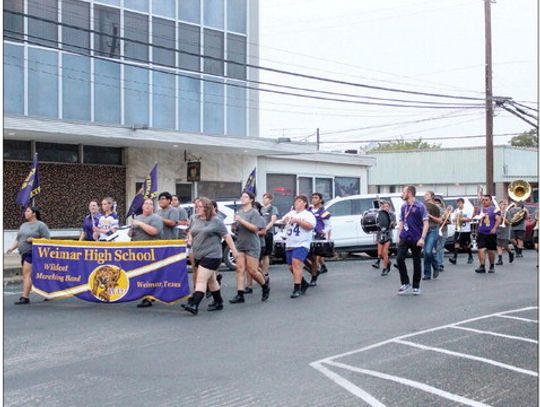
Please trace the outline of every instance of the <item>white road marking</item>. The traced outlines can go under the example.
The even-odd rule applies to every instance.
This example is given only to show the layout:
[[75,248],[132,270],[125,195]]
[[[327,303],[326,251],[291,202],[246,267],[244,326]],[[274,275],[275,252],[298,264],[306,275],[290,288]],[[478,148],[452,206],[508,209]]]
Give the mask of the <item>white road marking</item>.
[[510,335],[503,334],[490,331],[480,330],[472,328],[459,326],[452,326],[451,328],[457,329],[483,334],[500,337],[527,342],[535,344],[539,344],[537,340],[521,337]]
[[489,407],[489,405],[457,395],[423,383],[401,377],[366,369],[359,368],[338,362],[331,361],[324,363],[351,371],[395,382],[427,392],[452,401],[475,407]]
[[[339,375],[324,367],[323,363],[334,366],[398,382],[454,400],[460,400],[461,403],[474,406],[486,406],[486,404],[465,398],[465,397],[443,391],[428,385],[407,379],[378,372],[355,367],[332,361],[336,359],[377,348],[390,343],[402,342],[404,344],[410,344],[402,339],[404,339],[449,328],[452,328],[472,330],[472,328],[460,327],[459,325],[494,317],[503,317],[507,314],[538,309],[538,305],[528,307],[495,313],[472,318],[449,324],[395,337],[355,350],[324,358],[310,363],[311,366],[351,393],[362,399],[372,406],[381,406],[380,402],[371,395],[349,381]],[[521,372],[538,378],[538,373],[533,371],[518,368],[487,359],[477,358],[467,354],[466,356],[502,367]],[[460,356],[465,355],[454,352],[454,356]],[[451,352],[443,349],[446,353]],[[519,338],[522,340],[527,338]],[[511,339],[517,339],[517,337]]]
[[520,368],[493,360],[468,354],[452,351],[442,348],[427,346],[412,342],[400,340],[399,339],[394,341],[396,343],[418,348],[423,350],[432,351],[449,355],[463,358],[478,361],[521,373],[529,375],[534,377],[538,377],[538,373],[530,370]]
[[346,379],[323,366],[320,362],[314,362],[309,365],[318,370],[337,384],[344,388],[351,393],[356,396],[363,400],[371,406],[376,407],[384,407],[386,406],[377,399],[357,386]]
[[503,318],[512,319],[521,321],[534,323],[538,323],[538,320],[534,320],[525,318],[512,316],[508,315],[495,315],[496,317]]
[[13,292],[7,291],[3,291],[3,294],[6,295],[18,295],[21,293],[19,292]]

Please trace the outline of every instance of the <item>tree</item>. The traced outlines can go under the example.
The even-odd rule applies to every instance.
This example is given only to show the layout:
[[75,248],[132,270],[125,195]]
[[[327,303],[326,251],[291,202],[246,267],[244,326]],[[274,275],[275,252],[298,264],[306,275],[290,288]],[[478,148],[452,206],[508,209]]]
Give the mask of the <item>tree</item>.
[[392,151],[415,150],[429,150],[438,149],[442,146],[439,144],[434,144],[423,141],[420,137],[418,140],[413,140],[407,141],[403,139],[399,139],[391,142],[378,143],[378,146],[370,150],[370,152]]
[[537,129],[532,129],[512,138],[510,141],[510,146],[523,147],[531,147],[538,148],[538,138]]

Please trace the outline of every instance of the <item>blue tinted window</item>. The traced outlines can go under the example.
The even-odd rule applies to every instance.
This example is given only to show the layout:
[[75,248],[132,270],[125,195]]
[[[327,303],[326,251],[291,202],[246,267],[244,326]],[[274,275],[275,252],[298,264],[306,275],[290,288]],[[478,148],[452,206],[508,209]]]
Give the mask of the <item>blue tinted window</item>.
[[[3,18],[4,24],[4,38],[11,41],[23,41],[23,17],[21,14],[24,13],[23,2],[18,0],[4,0],[3,4],[4,8]],[[14,14],[9,12],[20,13],[20,14]]]
[[171,129],[175,129],[175,76],[173,75],[160,72],[153,72],[153,127],[158,128]]
[[96,59],[94,72],[95,92],[95,121],[106,123],[120,123],[120,65],[112,62]]
[[228,34],[227,39],[227,59],[237,63],[227,63],[227,76],[238,79],[246,79],[246,37],[240,36],[238,35]]
[[135,124],[140,125],[148,125],[148,112],[149,108],[148,99],[149,94],[148,89],[148,69],[126,66],[124,75],[125,79],[125,125],[131,126]]
[[180,68],[198,72],[200,69],[200,58],[196,55],[200,55],[200,28],[188,24],[178,23],[178,33],[179,39],[178,43],[179,55],[179,66]]
[[[152,0],[152,8],[153,6],[152,12],[154,15],[158,15],[167,17],[171,18],[175,18],[175,0]],[[182,1],[179,2],[182,3]]]
[[[227,85],[227,134],[241,136],[246,136],[246,89],[241,87]],[[246,85],[240,82],[230,82],[236,85]]]
[[205,29],[204,32],[204,55],[212,58],[204,58],[204,72],[206,73],[223,76],[224,72],[224,36],[223,32]]
[[85,120],[90,121],[90,58],[86,57],[64,54],[63,59],[62,78],[63,76],[63,118],[70,119]]
[[120,6],[120,0],[95,0],[96,3],[102,3],[116,6]]
[[246,0],[227,0],[227,21],[228,25],[227,30],[242,33],[246,33],[246,21],[247,7]]
[[23,46],[16,46],[4,43],[4,109],[6,113],[14,113],[23,114],[24,105],[23,56]]
[[185,21],[200,24],[200,0],[179,0],[179,19]]
[[58,91],[57,52],[38,49],[28,48],[28,92],[29,96],[28,101],[28,111],[29,115],[33,115],[54,117],[58,117]]
[[[208,82],[207,80],[204,84],[204,106],[203,129],[203,133],[216,134],[224,134],[224,86],[222,83]],[[214,77],[212,80],[215,81]]]
[[224,29],[224,0],[204,0],[204,25],[220,29]]
[[200,90],[201,82],[199,78],[185,77],[179,77],[179,129],[185,131],[196,132],[200,132],[200,97],[201,99]]
[[58,43],[58,7],[56,1],[44,0],[28,0],[28,41],[33,44],[37,44],[49,47],[57,47]]
[[[143,12],[147,12],[149,11],[148,4],[148,0],[124,0],[124,7],[127,8]],[[161,0],[153,3],[160,3],[165,0]]]
[[152,59],[155,64],[175,67],[175,22],[155,17],[152,21],[152,43],[160,47],[153,47]]
[[149,33],[149,29],[148,16],[138,13],[124,12],[124,56],[135,60],[139,62],[147,62],[149,57],[148,37]]

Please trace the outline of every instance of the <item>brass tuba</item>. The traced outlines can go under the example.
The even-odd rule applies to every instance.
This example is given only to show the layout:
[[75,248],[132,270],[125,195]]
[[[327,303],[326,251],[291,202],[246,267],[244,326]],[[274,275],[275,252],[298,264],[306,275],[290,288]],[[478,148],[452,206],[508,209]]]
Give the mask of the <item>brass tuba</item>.
[[[507,209],[506,213],[510,207],[515,206],[515,203],[516,202],[521,202],[526,201],[529,197],[531,193],[532,189],[530,185],[527,181],[523,180],[516,180],[511,183],[508,188],[508,194],[510,198],[514,201]],[[515,213],[510,220],[511,225],[514,226],[520,223],[525,219],[526,213],[526,209],[521,209]]]

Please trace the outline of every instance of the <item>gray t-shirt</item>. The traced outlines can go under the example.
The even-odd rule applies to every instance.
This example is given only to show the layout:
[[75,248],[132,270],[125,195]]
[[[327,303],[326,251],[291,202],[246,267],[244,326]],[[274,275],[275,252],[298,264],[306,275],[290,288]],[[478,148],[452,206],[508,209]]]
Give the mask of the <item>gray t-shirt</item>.
[[[186,210],[182,207],[179,207],[175,209],[177,209],[179,214],[179,221],[188,220],[188,215]],[[187,236],[187,234],[186,230],[180,229],[175,229],[178,231],[177,234],[177,238],[180,239],[185,240]]]
[[[256,232],[252,232],[238,222],[237,229],[237,239],[236,243],[237,249],[253,257],[259,257],[260,253],[260,239]],[[260,229],[266,226],[264,219],[258,212],[256,209],[252,208],[246,212],[241,209],[238,211],[238,215],[243,219],[248,222],[255,225]]]
[[163,223],[162,238],[164,240],[172,240],[177,239],[177,232],[176,225],[179,219],[179,213],[177,209],[171,206],[166,209],[160,209],[155,213],[163,219],[167,219],[175,221],[175,226],[168,226]]
[[147,216],[141,214],[135,217],[135,219],[142,222],[155,227],[159,230],[158,234],[154,236],[147,234],[141,227],[136,227],[133,229],[132,240],[133,241],[160,240],[162,238],[163,226],[163,222],[160,216],[154,214]]
[[[269,207],[262,207],[261,212],[266,224],[265,227],[271,222],[271,219],[273,215],[279,216],[279,212],[277,208],[272,205],[267,206]],[[267,232],[271,233],[274,233],[274,227],[273,227]]]
[[37,221],[32,223],[28,222],[23,223],[20,228],[17,234],[16,239],[18,243],[18,248],[20,255],[32,252],[32,244],[26,241],[29,237],[36,238],[44,238],[49,239],[50,235],[49,230],[46,224],[40,221]]
[[201,219],[197,217],[193,218],[190,225],[190,229],[192,237],[192,249],[195,259],[199,260],[203,258],[222,258],[222,239],[229,233],[221,218],[214,216],[209,220]]
[[510,225],[505,225],[507,226],[503,228],[499,226],[496,233],[497,237],[497,239],[509,240],[512,228]]

